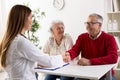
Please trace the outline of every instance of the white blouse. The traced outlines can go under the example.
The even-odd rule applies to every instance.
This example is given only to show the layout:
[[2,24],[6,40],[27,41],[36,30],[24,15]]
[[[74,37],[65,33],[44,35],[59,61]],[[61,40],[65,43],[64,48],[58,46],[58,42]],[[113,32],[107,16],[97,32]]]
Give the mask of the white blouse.
[[58,55],[63,53],[68,50],[73,46],[73,42],[71,36],[67,34],[65,34],[60,45],[57,44],[55,38],[53,37],[49,37],[49,38],[46,43],[43,49],[43,52],[48,54],[51,55]]
[[12,42],[8,50],[8,53],[6,59],[6,72],[7,72],[9,76],[9,80],[36,80],[35,73],[33,70],[33,69],[35,62],[37,62],[42,65],[45,66],[50,66],[52,65],[51,61],[52,55],[51,57],[48,55],[43,53],[35,46],[27,39],[19,34]]

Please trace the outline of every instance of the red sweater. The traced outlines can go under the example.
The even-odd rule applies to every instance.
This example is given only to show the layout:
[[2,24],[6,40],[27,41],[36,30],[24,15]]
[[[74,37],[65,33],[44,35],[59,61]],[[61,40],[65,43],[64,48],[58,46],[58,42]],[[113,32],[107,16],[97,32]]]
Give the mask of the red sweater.
[[70,53],[71,59],[73,59],[79,55],[81,51],[81,57],[83,57],[89,59],[90,59],[91,64],[94,65],[110,64],[116,63],[118,58],[117,49],[115,40],[113,36],[104,32],[102,32],[100,36],[96,39],[94,40],[90,38],[88,33],[86,33],[79,35],[78,39],[77,39],[75,44],[68,52]]
[[96,39],[94,40],[90,38],[88,33],[84,33],[80,35],[79,35],[78,39],[77,39],[75,44],[68,52],[70,53],[71,59],[73,59],[79,55],[81,51],[81,57],[83,57],[89,59],[92,65],[97,65],[108,64],[112,64],[117,62],[118,57],[116,44],[115,40],[113,36],[104,32],[102,32],[100,36]]

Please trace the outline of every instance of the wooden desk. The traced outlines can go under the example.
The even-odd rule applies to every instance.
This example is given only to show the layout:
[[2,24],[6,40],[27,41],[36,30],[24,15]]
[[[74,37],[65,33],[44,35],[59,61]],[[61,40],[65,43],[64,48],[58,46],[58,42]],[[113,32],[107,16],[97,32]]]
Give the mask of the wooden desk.
[[80,66],[76,64],[72,64],[68,65],[59,69],[52,71],[48,70],[36,69],[34,70],[39,73],[39,72],[42,73],[50,74],[59,75],[67,76],[81,78],[85,78],[97,80],[101,78],[104,74],[108,73],[107,78],[107,80],[112,80],[111,73],[111,68],[112,68],[116,65],[114,64],[106,65],[102,65],[88,66]]

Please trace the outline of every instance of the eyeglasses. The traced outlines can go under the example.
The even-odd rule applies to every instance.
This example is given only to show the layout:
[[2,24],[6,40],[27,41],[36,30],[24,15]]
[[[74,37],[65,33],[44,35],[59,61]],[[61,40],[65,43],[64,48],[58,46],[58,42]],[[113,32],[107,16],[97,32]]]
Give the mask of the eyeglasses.
[[100,22],[86,22],[83,24],[87,25],[91,25],[100,24]]

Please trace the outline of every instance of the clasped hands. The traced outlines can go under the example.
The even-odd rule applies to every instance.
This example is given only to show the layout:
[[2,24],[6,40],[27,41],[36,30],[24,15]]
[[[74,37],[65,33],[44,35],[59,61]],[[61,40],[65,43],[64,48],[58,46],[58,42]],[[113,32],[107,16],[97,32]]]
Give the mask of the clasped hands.
[[[77,63],[79,65],[86,66],[91,65],[90,62],[90,60],[86,58],[82,57],[84,58],[80,58]],[[65,62],[70,62],[71,60],[71,58],[69,52],[64,53],[62,55],[64,63]]]

